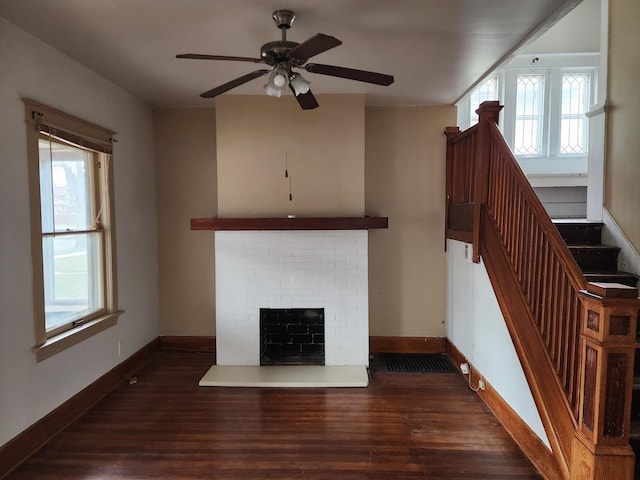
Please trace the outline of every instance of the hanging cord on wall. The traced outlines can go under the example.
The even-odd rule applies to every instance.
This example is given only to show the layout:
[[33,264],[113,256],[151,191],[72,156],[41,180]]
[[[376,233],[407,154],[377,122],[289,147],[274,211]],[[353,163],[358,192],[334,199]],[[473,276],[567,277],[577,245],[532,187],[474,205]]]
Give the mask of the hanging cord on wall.
[[[98,162],[98,168],[104,168],[101,178],[103,185],[102,192],[109,192],[110,178],[112,154],[105,152],[102,157]],[[98,230],[103,228],[102,219],[104,204],[106,199],[104,195],[100,199],[100,205],[95,217],[95,226]],[[111,136],[110,141],[111,145],[113,145],[119,141],[115,138]]]
[[288,152],[285,152],[285,178],[287,178],[289,177],[288,170]]
[[[49,144],[49,165],[48,163],[50,181],[51,185],[50,188],[51,200],[52,212],[55,212],[55,198],[54,194],[53,173],[53,160],[52,137],[52,133],[50,128],[47,129]],[[51,217],[52,225],[52,230],[55,237],[56,229],[55,221],[56,223],[55,213]]]
[[285,152],[285,178],[289,178],[289,201],[293,201],[292,192],[292,178],[289,174],[288,169],[288,154],[289,153]]
[[282,116],[283,120],[282,124],[283,130],[282,135],[284,140],[285,160],[285,173],[284,177],[289,180],[289,201],[293,201],[292,190],[292,178],[288,170],[288,146],[289,148],[288,136],[286,130],[288,118],[288,108],[286,98],[282,102]]
[[[104,172],[101,177],[103,184],[102,192],[108,192],[109,186],[110,163],[111,159],[111,155],[105,154],[103,159],[99,160],[98,164],[98,168],[105,168]],[[105,197],[101,196],[100,201],[100,205],[98,210],[96,214],[95,223],[95,227],[99,229],[103,228],[102,221],[102,217]]]

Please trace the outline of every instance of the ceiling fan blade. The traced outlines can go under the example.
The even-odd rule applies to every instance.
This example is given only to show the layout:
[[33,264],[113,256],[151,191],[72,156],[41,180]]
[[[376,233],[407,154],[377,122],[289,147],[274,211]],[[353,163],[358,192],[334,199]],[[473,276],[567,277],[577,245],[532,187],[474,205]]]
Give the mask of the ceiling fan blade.
[[303,67],[309,72],[332,76],[385,86],[391,85],[394,81],[394,76],[373,72],[360,70],[337,66],[310,63]]
[[319,105],[317,101],[314,96],[310,89],[307,93],[298,95],[296,96],[294,88],[290,84],[290,88],[294,96],[303,110],[308,110],[317,108]]
[[177,59],[178,58],[190,59],[205,60],[218,60],[237,61],[257,63],[264,63],[262,59],[257,58],[232,56],[216,55],[198,54],[188,53],[175,55]]
[[288,52],[289,57],[300,60],[306,60],[312,57],[342,44],[340,40],[334,37],[319,33],[318,33],[291,50]]
[[212,98],[243,84],[258,77],[262,76],[271,71],[270,69],[261,69],[244,75],[212,89],[201,94],[200,96],[203,98]]

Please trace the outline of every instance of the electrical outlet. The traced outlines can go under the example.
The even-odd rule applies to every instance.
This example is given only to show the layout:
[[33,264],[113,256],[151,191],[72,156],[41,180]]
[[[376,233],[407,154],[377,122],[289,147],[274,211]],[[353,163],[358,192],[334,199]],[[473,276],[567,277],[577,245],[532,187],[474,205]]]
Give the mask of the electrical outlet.
[[478,388],[479,386],[480,390],[485,390],[486,386],[484,380],[481,378],[480,377],[478,384]]
[[470,368],[468,363],[464,363],[460,364],[460,369],[463,374],[468,375],[470,372]]

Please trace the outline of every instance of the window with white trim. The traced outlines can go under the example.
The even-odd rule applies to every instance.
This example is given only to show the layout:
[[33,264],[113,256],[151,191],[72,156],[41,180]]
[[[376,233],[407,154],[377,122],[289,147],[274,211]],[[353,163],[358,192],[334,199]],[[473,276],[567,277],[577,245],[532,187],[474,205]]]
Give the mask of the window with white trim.
[[560,154],[586,154],[588,147],[588,123],[585,115],[589,108],[591,96],[590,93],[591,75],[588,73],[563,73],[562,78],[560,139],[559,148]]
[[499,99],[498,82],[498,77],[494,76],[487,79],[480,84],[471,92],[470,97],[469,125],[475,125],[478,121],[478,115],[476,111],[481,103],[485,101],[494,101]]
[[515,105],[516,111],[515,116],[513,150],[515,155],[539,156],[542,152],[544,119],[544,96],[545,76],[540,74],[522,74],[516,76],[516,100]]
[[546,69],[507,70],[505,74],[505,83],[504,136],[518,158],[544,158],[561,160],[562,157],[586,157],[588,153],[588,120],[585,115],[594,97],[595,68],[580,69],[555,67]]
[[113,132],[29,100],[25,100],[28,129],[28,153],[32,208],[32,251],[34,279],[34,318],[36,350],[44,358],[114,324],[118,313],[115,283],[115,251],[112,196],[111,161]]

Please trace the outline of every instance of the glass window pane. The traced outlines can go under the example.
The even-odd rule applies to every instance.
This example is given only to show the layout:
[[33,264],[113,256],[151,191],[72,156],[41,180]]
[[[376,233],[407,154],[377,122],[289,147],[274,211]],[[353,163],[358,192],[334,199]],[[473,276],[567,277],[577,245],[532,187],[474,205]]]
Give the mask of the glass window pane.
[[478,116],[475,112],[481,103],[485,101],[498,100],[498,77],[491,77],[479,85],[470,95],[470,126],[478,122]]
[[587,110],[590,102],[590,75],[586,73],[571,73],[562,75],[562,96],[560,146],[560,154],[587,154],[588,144],[587,122],[584,114]]
[[49,236],[43,238],[43,266],[45,305],[45,318],[46,330],[49,331],[100,310],[106,305],[103,293],[102,254],[102,231],[96,233]]
[[525,74],[516,76],[516,115],[514,145],[514,152],[517,155],[536,156],[542,155],[542,140],[544,101],[544,90],[545,76],[542,74]]
[[91,164],[92,154],[85,150],[53,141],[41,139],[39,145],[42,224],[43,233],[72,230],[85,230],[91,228],[94,222],[93,204],[91,196]]
[[536,119],[522,119],[516,120],[515,137],[515,143],[518,147],[516,153],[523,155],[534,155],[539,153],[539,145],[537,141],[539,137],[538,132],[538,123]]

